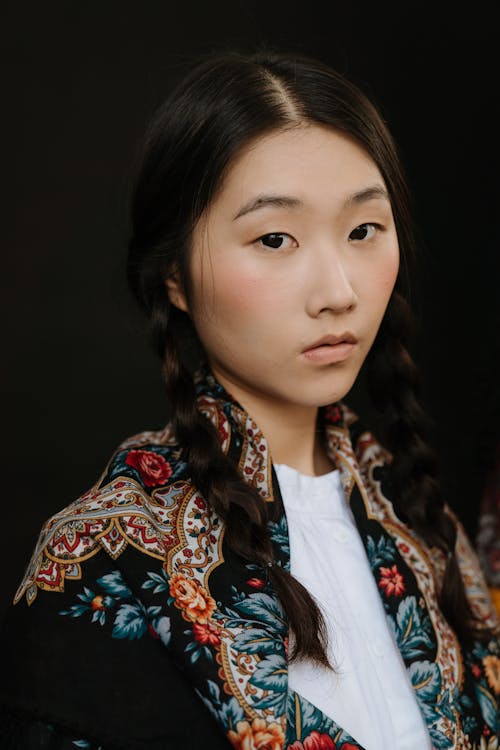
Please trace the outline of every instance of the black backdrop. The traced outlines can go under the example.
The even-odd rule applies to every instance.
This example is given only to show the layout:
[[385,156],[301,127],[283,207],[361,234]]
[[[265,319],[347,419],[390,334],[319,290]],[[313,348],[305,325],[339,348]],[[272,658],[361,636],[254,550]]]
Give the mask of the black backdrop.
[[[148,348],[141,319],[127,293],[124,277],[129,180],[136,146],[152,108],[168,90],[169,83],[196,53],[222,47],[248,49],[264,40],[278,48],[318,55],[354,80],[379,104],[400,146],[414,196],[416,222],[423,240],[413,302],[420,328],[416,356],[422,372],[424,400],[434,420],[434,438],[447,497],[474,537],[487,453],[498,419],[496,386],[498,381],[498,250],[498,35],[491,3],[466,6],[404,2],[397,5],[350,2],[228,2],[175,4],[164,2],[53,2],[3,4],[1,28],[3,167],[2,275],[4,375],[2,538],[2,607],[6,606],[20,577],[43,521],[94,483],[116,443],[137,431],[161,427],[168,415],[157,362]],[[345,400],[363,408],[363,397],[355,392]]]

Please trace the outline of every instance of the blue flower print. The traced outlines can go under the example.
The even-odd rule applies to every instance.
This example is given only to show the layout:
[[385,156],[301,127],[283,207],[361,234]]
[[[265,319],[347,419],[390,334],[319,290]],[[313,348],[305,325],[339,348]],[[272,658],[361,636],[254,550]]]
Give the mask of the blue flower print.
[[114,571],[97,579],[96,583],[101,591],[97,593],[85,586],[83,592],[76,596],[83,602],[72,605],[68,610],[61,610],[59,614],[76,618],[88,613],[92,613],[91,621],[104,625],[108,616],[113,619],[112,638],[131,640],[141,638],[147,633],[153,637],[158,639],[166,646],[170,641],[170,620],[167,616],[163,615],[161,606],[153,606],[147,607],[138,599],[134,595],[123,579],[120,571]]

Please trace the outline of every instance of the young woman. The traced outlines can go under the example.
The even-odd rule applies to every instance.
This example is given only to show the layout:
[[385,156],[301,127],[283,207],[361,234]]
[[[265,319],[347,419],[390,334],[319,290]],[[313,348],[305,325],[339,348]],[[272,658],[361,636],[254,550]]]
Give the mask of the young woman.
[[[413,252],[407,190],[393,141],[376,109],[357,88],[322,63],[300,55],[219,53],[200,62],[156,112],[146,135],[132,202],[132,228],[128,269],[131,288],[148,316],[172,408],[172,419],[162,430],[141,432],[120,444],[93,488],[45,523],[31,562],[4,625],[2,748],[237,748],[241,750],[422,750],[429,748],[492,750],[498,746],[499,626],[477,558],[461,524],[439,492],[418,398],[416,369],[407,349],[410,316],[405,297]],[[369,391],[381,416],[376,437],[343,401],[364,366]]]

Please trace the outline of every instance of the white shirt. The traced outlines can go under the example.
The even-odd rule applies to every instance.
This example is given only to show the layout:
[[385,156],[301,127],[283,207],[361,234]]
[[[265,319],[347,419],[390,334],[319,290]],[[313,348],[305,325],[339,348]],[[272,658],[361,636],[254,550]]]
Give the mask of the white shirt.
[[336,673],[305,660],[289,664],[289,687],[307,699],[344,729],[367,750],[427,750],[432,748],[428,731],[398,648],[390,629],[380,596],[354,518],[345,498],[338,469],[319,476],[307,476],[284,464],[274,464],[285,508],[289,531],[291,572],[316,599],[325,617],[330,642],[328,655]]

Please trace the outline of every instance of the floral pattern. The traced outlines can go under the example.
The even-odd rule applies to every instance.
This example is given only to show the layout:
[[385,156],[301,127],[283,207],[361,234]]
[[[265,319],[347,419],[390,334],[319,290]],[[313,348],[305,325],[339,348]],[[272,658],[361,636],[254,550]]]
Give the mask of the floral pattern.
[[386,596],[390,596],[393,595],[399,597],[405,592],[405,584],[402,575],[400,574],[396,565],[391,568],[381,567],[380,572],[379,587],[383,589]]
[[145,607],[141,601],[135,597],[129,587],[125,584],[119,571],[114,571],[96,580],[96,590],[101,590],[99,594],[85,586],[82,593],[76,594],[81,603],[73,604],[66,610],[61,610],[59,614],[76,618],[87,614],[91,616],[91,621],[104,625],[109,617],[112,621],[113,625],[111,636],[114,638],[127,639],[140,638],[146,633],[161,640],[164,645],[168,645],[170,638],[170,622],[169,618],[161,614],[161,606]]
[[195,580],[190,580],[180,573],[175,573],[170,577],[169,586],[170,592],[175,604],[182,612],[184,618],[199,623],[207,623],[216,608],[216,603],[203,587]]
[[130,450],[127,454],[125,460],[126,465],[136,469],[142,482],[147,487],[153,487],[160,484],[164,484],[172,475],[172,469],[169,463],[162,455],[151,450],[137,450]]
[[500,695],[500,659],[496,656],[489,654],[482,659],[486,677],[488,683],[495,695]]
[[[109,640],[134,643],[151,637],[165,646],[233,747],[242,750],[352,750],[363,747],[340,726],[288,686],[288,626],[283,609],[264,569],[237,557],[225,544],[223,524],[190,480],[189,468],[169,426],[159,432],[143,432],[120,445],[96,485],[44,525],[35,552],[14,600],[19,605],[24,597],[30,609],[41,605],[39,593],[66,598],[57,615],[76,626],[85,623]],[[500,644],[497,638],[463,647],[439,609],[437,595],[444,569],[444,553],[426,545],[396,516],[388,479],[390,456],[344,403],[324,407],[325,447],[339,470],[343,488],[356,522],[385,611],[435,749],[493,750],[499,734],[498,699],[500,679]],[[235,462],[243,479],[258,491],[269,508],[269,530],[277,564],[290,571],[290,554],[286,516],[265,437],[249,416],[204,367],[198,374],[196,383],[199,408],[217,429],[223,451]],[[470,602],[478,617],[498,634],[500,627],[475,555],[460,522],[447,507],[458,526],[457,556]],[[99,552],[109,561],[109,571],[91,580],[86,569]]]
[[351,743],[346,742],[341,745],[336,744],[329,734],[322,733],[322,734],[314,730],[302,741],[304,742],[296,741],[291,745],[289,745],[289,750],[337,750],[341,748],[344,750],[350,750],[357,747]]
[[256,718],[250,722],[246,721],[237,722],[236,730],[230,730],[228,734],[228,739],[236,750],[281,750],[284,742],[284,735],[282,727],[277,722],[267,723],[264,719]]

